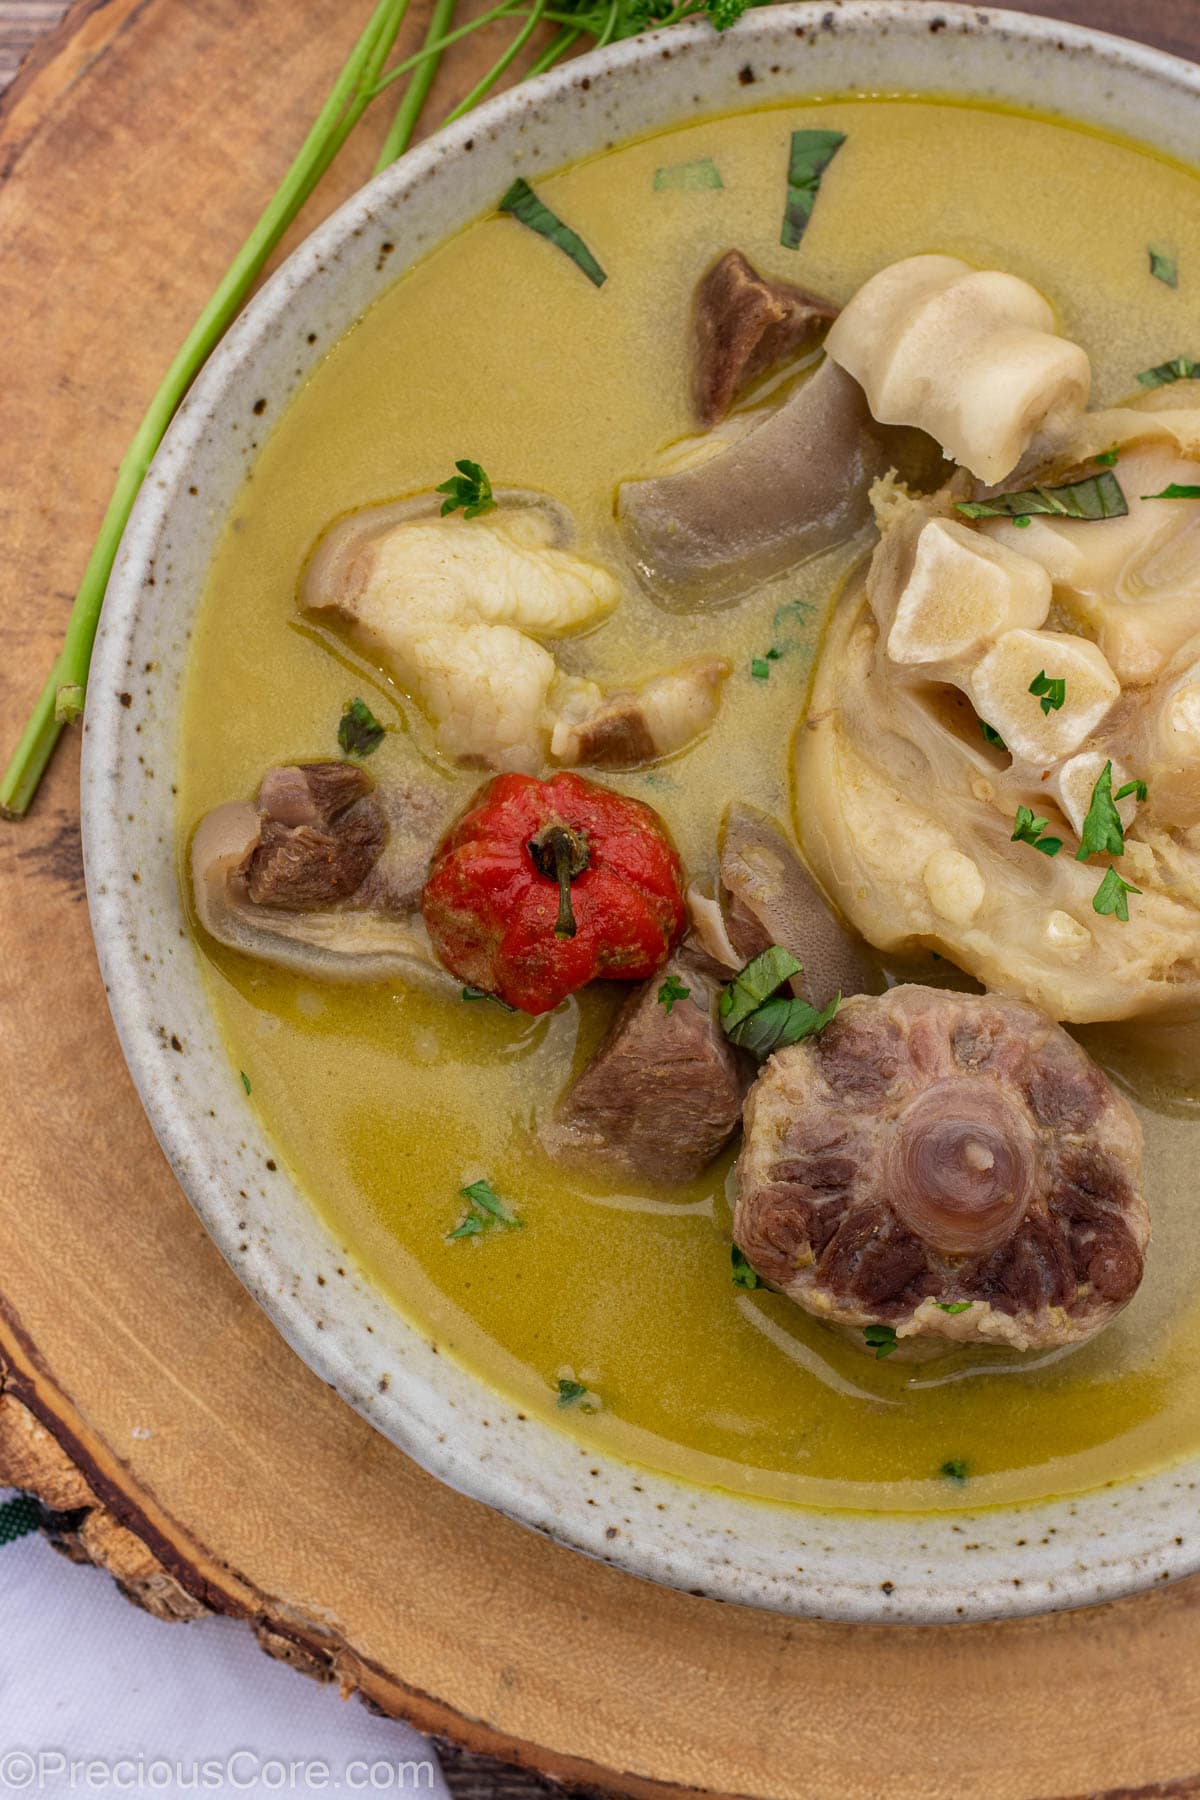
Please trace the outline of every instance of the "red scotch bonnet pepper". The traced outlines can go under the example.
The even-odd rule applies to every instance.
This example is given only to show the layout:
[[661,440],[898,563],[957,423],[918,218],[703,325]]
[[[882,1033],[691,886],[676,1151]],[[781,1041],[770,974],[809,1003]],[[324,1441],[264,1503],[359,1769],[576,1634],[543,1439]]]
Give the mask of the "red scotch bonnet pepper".
[[529,1014],[545,1013],[593,979],[644,980],[662,966],[684,931],[686,916],[681,865],[662,820],[651,807],[564,771],[546,782],[521,774],[504,774],[488,782],[443,839],[433,859],[422,902],[425,923],[441,959],[457,978]]

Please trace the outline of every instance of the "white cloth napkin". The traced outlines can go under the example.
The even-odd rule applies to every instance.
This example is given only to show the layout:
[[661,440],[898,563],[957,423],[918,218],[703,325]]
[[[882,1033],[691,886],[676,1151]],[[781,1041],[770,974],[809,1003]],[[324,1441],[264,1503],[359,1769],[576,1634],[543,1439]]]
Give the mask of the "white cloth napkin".
[[274,1662],[259,1649],[245,1625],[215,1617],[185,1624],[157,1621],[124,1598],[107,1574],[66,1562],[36,1531],[6,1543],[4,1503],[12,1497],[0,1490],[0,1798],[85,1795],[205,1795],[217,1800],[312,1794],[424,1794],[447,1800],[448,1791],[431,1745],[411,1728],[370,1714],[362,1704]]

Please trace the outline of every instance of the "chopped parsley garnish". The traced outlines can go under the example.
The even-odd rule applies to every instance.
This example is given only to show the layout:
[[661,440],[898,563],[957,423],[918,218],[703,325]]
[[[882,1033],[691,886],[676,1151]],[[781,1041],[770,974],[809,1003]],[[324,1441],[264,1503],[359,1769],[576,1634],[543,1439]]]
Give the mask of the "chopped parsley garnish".
[[652,186],[654,191],[679,190],[721,190],[724,186],[720,173],[711,156],[693,161],[658,168],[653,178]]
[[460,1197],[469,1201],[469,1210],[457,1228],[447,1234],[450,1240],[480,1235],[490,1229],[521,1228],[523,1222],[506,1206],[486,1179],[481,1179],[460,1190]]
[[1171,483],[1159,493],[1140,496],[1143,500],[1172,499],[1195,499],[1200,498],[1200,485],[1193,484]]
[[1031,695],[1039,698],[1043,712],[1046,716],[1053,710],[1060,710],[1065,702],[1066,688],[1066,678],[1049,678],[1043,669],[1035,678],[1028,690]]
[[595,1411],[597,1406],[595,1398],[585,1384],[574,1379],[559,1377],[557,1381],[558,1396],[557,1401],[558,1406],[564,1408],[576,1406],[585,1411]]
[[723,991],[719,1007],[723,1029],[732,1042],[764,1061],[773,1051],[817,1034],[833,1019],[841,1003],[840,993],[820,1012],[803,998],[775,996],[783,983],[802,971],[802,965],[782,947],[775,944],[753,959]]
[[1007,751],[1007,745],[1000,735],[992,726],[982,719],[978,720],[982,737],[986,743],[1003,751]]
[[948,1480],[958,1483],[964,1483],[968,1477],[968,1464],[964,1458],[952,1458],[946,1460],[939,1469],[940,1476]]
[[735,1287],[750,1290],[759,1288],[762,1284],[759,1276],[736,1244],[731,1245],[731,1280]]
[[1182,355],[1163,363],[1138,373],[1135,380],[1149,389],[1168,385],[1180,380],[1191,380],[1200,376],[1200,364],[1188,357]]
[[1129,894],[1141,895],[1142,891],[1121,878],[1114,867],[1110,865],[1092,901],[1094,911],[1101,916],[1114,915],[1120,922],[1129,922],[1128,899]]
[[1110,759],[1106,764],[1094,785],[1081,836],[1080,846],[1075,859],[1082,862],[1097,854],[1121,855],[1125,849],[1123,825],[1115,804],[1112,789],[1112,764]]
[[562,221],[540,200],[527,182],[519,176],[498,202],[499,211],[509,213],[527,227],[545,238],[567,255],[596,287],[601,287],[607,278],[605,271],[579,235]]
[[717,31],[722,32],[733,26],[747,9],[751,0],[706,0],[705,10]]
[[251,1084],[250,1079],[245,1071],[239,1071],[241,1081],[247,1096],[251,1095]]
[[337,736],[339,746],[345,754],[365,757],[375,750],[385,735],[385,728],[375,717],[365,702],[359,697],[348,702],[340,719]]
[[1043,836],[1049,823],[1048,818],[1034,816],[1032,810],[1023,805],[1018,805],[1010,841],[1027,843],[1052,859],[1062,848],[1061,838]]
[[1128,512],[1127,501],[1116,477],[1109,468],[1101,472],[1061,486],[1049,488],[1041,486],[994,496],[990,500],[956,503],[956,509],[967,518],[974,519],[1008,517],[1019,524],[1033,515],[1052,515],[1091,521],[1123,516]]
[[461,998],[463,1002],[470,1003],[489,1002],[495,1005],[507,1013],[513,1013],[516,1009],[497,995],[492,994],[479,988],[471,986],[464,986],[461,990]]
[[868,1347],[874,1350],[876,1360],[883,1360],[897,1349],[897,1335],[894,1327],[884,1324],[873,1324],[864,1328],[863,1333],[864,1340]]
[[1170,252],[1159,246],[1149,245],[1148,252],[1150,273],[1156,279],[1173,289],[1178,288],[1178,259]]
[[1132,779],[1116,791],[1114,798],[1118,801],[1132,795],[1140,802],[1144,802],[1148,796],[1148,788],[1146,783],[1139,779]]
[[441,516],[447,516],[459,508],[464,509],[464,517],[469,520],[486,513],[495,508],[496,503],[490,481],[480,464],[469,459],[460,459],[454,466],[459,473],[438,486],[435,491],[446,496],[441,508]]
[[786,201],[781,238],[782,246],[793,250],[798,248],[812,216],[824,171],[845,141],[845,133],[827,129],[793,130],[790,143]]
[[974,1303],[969,1301],[951,1303],[937,1302],[938,1309],[949,1315],[958,1315],[970,1310]]
[[1094,460],[1103,467],[1110,468],[1114,467],[1119,459],[1120,451],[1119,446],[1114,445],[1107,451],[1097,454]]
[[690,995],[691,989],[679,981],[675,974],[669,974],[658,990],[657,999],[669,1016],[675,1004]]

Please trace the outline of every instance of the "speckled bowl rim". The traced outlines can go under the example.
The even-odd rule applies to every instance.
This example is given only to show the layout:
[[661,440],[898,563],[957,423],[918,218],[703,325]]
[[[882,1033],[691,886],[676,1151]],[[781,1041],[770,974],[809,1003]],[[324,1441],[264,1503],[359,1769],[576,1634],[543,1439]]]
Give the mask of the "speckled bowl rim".
[[724,36],[702,22],[600,50],[500,97],[410,153],[348,202],[298,249],[251,303],[198,379],[154,463],[123,540],[97,638],[84,732],[82,803],[89,904],[101,967],[124,1054],[158,1138],[181,1184],[223,1255],[296,1352],[371,1423],[435,1476],[555,1539],[644,1577],[729,1601],[844,1621],[938,1622],[1014,1615],[1101,1601],[1200,1569],[1195,1463],[1070,1500],[952,1515],[869,1515],[822,1512],[693,1487],[580,1444],[552,1425],[525,1416],[437,1348],[373,1288],[288,1176],[232,1071],[205,996],[176,881],[173,782],[179,695],[195,607],[217,533],[257,448],[256,418],[277,415],[329,344],[414,258],[491,205],[517,170],[531,176],[640,133],[708,114],[834,91],[951,93],[1038,107],[1118,130],[1185,160],[1192,156],[1200,71],[1177,58],[1049,19],[912,0],[813,1],[753,12]]

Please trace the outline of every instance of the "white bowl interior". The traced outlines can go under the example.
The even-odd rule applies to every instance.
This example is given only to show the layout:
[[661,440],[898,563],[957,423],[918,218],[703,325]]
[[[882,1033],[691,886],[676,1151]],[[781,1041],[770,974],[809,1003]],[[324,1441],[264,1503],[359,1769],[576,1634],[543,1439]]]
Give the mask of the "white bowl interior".
[[556,1428],[525,1417],[432,1346],[374,1290],[281,1167],[232,1071],[206,1000],[177,882],[172,774],[192,621],[219,533],[257,450],[255,400],[275,419],[314,365],[387,285],[431,247],[490,207],[517,172],[530,178],[633,136],[710,114],[833,92],[956,93],[1067,116],[1125,134],[1185,160],[1194,154],[1199,70],[1148,50],[1037,18],[908,0],[851,0],[756,10],[723,36],[701,22],[601,50],[492,102],[378,177],[306,242],[254,300],[205,369],[156,459],[122,544],[97,639],[85,728],[83,807],[89,898],[100,959],[123,1049],[161,1144],[198,1213],[231,1266],[299,1354],[385,1435],[443,1480],[557,1539],[640,1575],[732,1601],[841,1620],[941,1621],[1022,1613],[1093,1602],[1200,1568],[1193,1465],[1074,1499],[1009,1510],[922,1516],[824,1514],[687,1486],[580,1446]]

